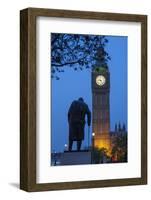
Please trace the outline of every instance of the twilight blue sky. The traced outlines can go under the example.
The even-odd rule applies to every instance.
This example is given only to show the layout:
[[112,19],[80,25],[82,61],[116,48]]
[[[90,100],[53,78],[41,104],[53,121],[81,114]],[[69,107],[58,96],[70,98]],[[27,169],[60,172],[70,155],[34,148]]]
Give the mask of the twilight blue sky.
[[[92,113],[92,102],[91,79],[91,74],[90,70],[86,69],[82,71],[75,71],[71,68],[65,67],[65,72],[59,74],[60,80],[52,79],[51,96],[52,101],[51,106],[52,111],[51,112],[51,144],[52,146],[51,151],[64,151],[64,145],[68,143],[68,126],[67,115],[69,107],[72,101],[79,98],[79,97],[83,97],[85,101],[88,105]],[[122,122],[120,123],[125,123],[127,128],[127,58],[127,41],[128,43],[127,37],[123,36],[106,36],[108,42],[105,49],[111,57],[111,59],[108,63],[110,74],[110,122],[111,130],[114,130],[115,123]],[[88,129],[86,124],[85,129],[85,139],[81,147],[87,146],[88,142]]]

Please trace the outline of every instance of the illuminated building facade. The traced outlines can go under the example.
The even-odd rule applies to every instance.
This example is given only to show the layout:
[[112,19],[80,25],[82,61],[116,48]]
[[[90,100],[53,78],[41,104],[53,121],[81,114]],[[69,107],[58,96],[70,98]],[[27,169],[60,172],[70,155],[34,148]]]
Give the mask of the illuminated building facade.
[[110,74],[108,68],[109,67],[98,67],[100,68],[95,68],[92,72],[92,105],[93,109],[92,116],[92,128],[94,136],[93,141],[93,143],[94,147],[101,148],[106,148],[110,153],[111,149],[111,145],[110,128]]

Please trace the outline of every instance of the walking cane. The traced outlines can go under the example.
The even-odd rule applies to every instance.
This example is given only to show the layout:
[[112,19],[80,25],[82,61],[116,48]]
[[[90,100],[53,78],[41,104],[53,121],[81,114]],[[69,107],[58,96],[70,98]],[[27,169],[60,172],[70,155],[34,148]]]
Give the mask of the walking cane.
[[88,126],[88,151],[90,148],[90,126]]

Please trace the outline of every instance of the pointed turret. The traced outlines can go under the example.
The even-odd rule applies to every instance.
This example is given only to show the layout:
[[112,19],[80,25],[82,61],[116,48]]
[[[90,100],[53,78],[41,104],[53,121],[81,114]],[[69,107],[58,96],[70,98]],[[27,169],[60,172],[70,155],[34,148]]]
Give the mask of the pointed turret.
[[119,121],[118,127],[118,131],[121,132],[121,125]]
[[126,131],[126,127],[124,122],[123,124],[122,131],[125,132]]
[[117,129],[117,122],[115,125],[115,132],[119,131]]

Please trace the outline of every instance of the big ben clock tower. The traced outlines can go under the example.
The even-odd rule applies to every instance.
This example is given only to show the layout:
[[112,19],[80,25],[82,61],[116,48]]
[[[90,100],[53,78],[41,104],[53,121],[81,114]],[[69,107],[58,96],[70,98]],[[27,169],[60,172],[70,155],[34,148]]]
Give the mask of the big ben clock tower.
[[92,71],[92,106],[93,110],[92,117],[92,129],[94,134],[93,143],[94,147],[101,148],[106,148],[109,152],[111,147],[110,132],[110,75],[109,71],[107,67],[100,67],[93,70]]

